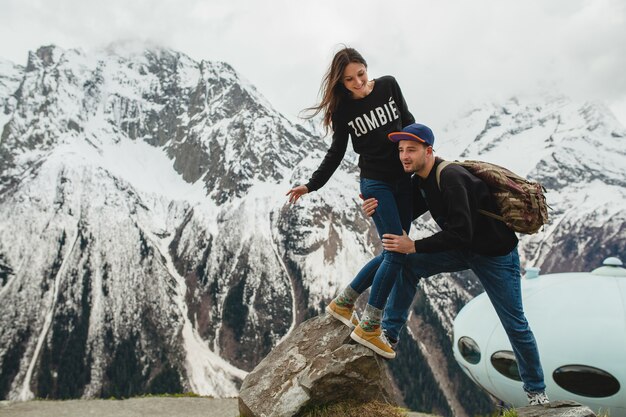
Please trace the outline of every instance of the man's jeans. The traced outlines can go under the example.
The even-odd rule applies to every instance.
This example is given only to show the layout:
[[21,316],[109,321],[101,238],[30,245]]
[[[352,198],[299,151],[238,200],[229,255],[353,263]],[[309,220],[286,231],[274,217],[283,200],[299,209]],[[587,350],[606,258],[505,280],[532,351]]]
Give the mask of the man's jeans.
[[[388,233],[402,235],[404,230],[408,234],[411,222],[412,210],[412,191],[409,177],[405,176],[399,180],[391,182],[361,178],[360,185],[361,193],[365,199],[375,197],[378,201],[378,206],[373,216],[377,231],[382,240],[382,234]],[[361,293],[371,286],[368,303],[378,309],[383,309],[392,288],[401,274],[405,254],[385,251],[367,263],[355,277],[350,285],[356,292]]]
[[407,319],[419,279],[445,272],[454,272],[470,269],[478,276],[507,334],[515,355],[525,391],[540,392],[545,390],[543,374],[536,342],[525,316],[522,304],[519,257],[517,247],[507,255],[494,257],[482,256],[467,250],[457,250],[435,253],[416,253],[405,256],[404,272],[392,290],[384,315],[383,326],[389,336],[397,340],[400,331]]

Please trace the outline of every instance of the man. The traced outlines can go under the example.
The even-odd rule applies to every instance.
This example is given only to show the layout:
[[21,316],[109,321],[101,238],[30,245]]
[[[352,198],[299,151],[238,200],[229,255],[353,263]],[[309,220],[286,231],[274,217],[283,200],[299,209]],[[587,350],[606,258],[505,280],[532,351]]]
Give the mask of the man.
[[[487,185],[457,164],[450,164],[440,171],[439,186],[436,177],[437,166],[443,161],[433,154],[434,135],[427,126],[415,123],[388,135],[390,140],[398,143],[399,155],[405,171],[416,173],[413,177],[413,220],[428,211],[442,230],[431,236],[413,241],[404,232],[403,236],[388,234],[383,235],[383,246],[386,250],[407,254],[404,265],[404,274],[394,287],[386,305],[383,326],[390,341],[397,340],[402,327],[406,321],[419,279],[445,272],[452,272],[470,269],[478,276],[499,317],[512,345],[526,393],[531,405],[548,403],[542,369],[535,339],[524,314],[521,297],[519,256],[517,250],[518,240],[514,232],[501,222],[479,213],[478,209],[497,212]],[[363,208],[368,215],[373,214],[378,204],[374,198],[364,201]]]

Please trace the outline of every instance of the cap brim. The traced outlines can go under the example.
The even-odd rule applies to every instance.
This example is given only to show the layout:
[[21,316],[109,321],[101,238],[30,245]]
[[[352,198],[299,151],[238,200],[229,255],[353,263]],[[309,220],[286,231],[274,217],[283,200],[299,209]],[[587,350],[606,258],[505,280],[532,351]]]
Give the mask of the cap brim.
[[407,140],[412,141],[423,143],[427,143],[426,141],[413,134],[405,132],[393,132],[389,134],[388,135],[388,139],[396,143],[403,140]]

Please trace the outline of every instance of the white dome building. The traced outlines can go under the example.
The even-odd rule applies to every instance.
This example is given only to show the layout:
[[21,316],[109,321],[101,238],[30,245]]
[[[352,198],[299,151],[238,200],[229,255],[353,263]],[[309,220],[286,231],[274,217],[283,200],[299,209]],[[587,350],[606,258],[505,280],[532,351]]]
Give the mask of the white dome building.
[[[549,400],[572,400],[588,406],[595,411],[607,412],[612,417],[626,417],[626,271],[618,258],[607,258],[601,267],[589,273],[566,273],[539,275],[537,269],[528,268],[522,284],[524,310],[538,344]],[[467,304],[459,313],[454,322],[454,355],[463,370],[479,385],[495,397],[516,407],[528,405],[510,343],[486,294],[482,293]]]

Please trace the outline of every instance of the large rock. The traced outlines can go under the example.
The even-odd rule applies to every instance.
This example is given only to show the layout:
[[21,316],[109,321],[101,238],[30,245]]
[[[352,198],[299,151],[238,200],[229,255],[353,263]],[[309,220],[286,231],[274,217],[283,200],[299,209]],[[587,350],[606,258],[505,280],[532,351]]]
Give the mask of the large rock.
[[516,409],[518,417],[596,417],[596,414],[589,408],[573,401],[554,401],[549,404],[545,405],[520,407]]
[[308,406],[328,404],[338,400],[353,399],[366,401],[377,400],[395,404],[400,404],[384,359],[363,346],[353,343],[349,336],[351,329],[333,318],[326,316],[318,316],[303,323],[297,328],[263,360],[258,365],[245,379],[240,391],[239,402],[239,411],[243,417],[269,417],[294,416]]

